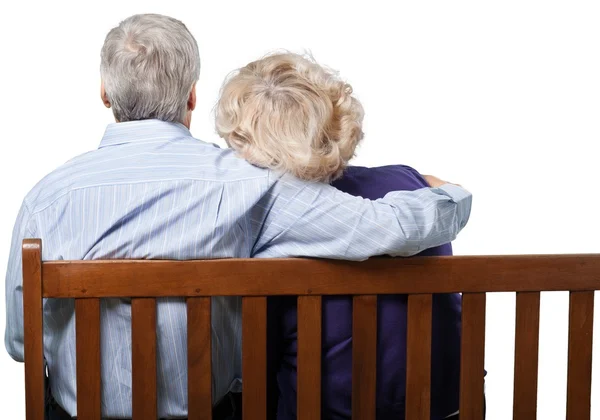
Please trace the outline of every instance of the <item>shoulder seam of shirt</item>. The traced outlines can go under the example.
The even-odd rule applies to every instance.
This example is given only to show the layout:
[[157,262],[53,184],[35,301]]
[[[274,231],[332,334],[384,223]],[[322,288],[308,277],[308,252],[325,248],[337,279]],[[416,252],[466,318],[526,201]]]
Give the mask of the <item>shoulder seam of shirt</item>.
[[27,210],[31,216],[39,213],[45,210],[66,195],[72,192],[88,188],[96,188],[106,186],[129,185],[133,184],[154,183],[169,181],[198,181],[213,182],[219,184],[227,184],[242,181],[246,181],[265,178],[265,175],[261,176],[244,178],[233,180],[216,180],[212,179],[190,178],[172,179],[166,180],[165,179],[159,180],[142,180],[118,182],[102,184],[94,184],[68,189],[56,197],[47,204],[40,208],[31,212],[28,207]]
[[[276,222],[279,220],[279,216],[283,213],[300,194],[308,190],[312,191],[310,184],[298,178],[294,177],[302,182],[302,184],[281,208],[277,211],[273,211],[273,217],[270,224],[278,227],[279,232],[260,246],[259,250],[255,250],[257,243],[260,238],[258,238],[253,245],[252,252],[252,258],[262,249],[275,239],[274,238],[289,230],[293,224],[297,223],[297,219],[285,226],[280,225]],[[292,186],[292,183],[283,180],[281,175],[275,182],[280,183],[285,186]],[[270,177],[271,170],[268,171]]]
[[28,233],[32,238],[35,234],[29,227],[29,222],[33,216],[34,214],[30,211],[29,206],[27,203],[27,196],[23,201],[23,206],[26,211],[28,217],[22,221],[26,222],[24,223],[25,227],[25,233]]

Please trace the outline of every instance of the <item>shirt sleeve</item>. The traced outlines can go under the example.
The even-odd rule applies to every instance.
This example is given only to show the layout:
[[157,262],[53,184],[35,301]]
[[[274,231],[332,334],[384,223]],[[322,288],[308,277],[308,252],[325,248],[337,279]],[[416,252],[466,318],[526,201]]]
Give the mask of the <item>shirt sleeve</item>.
[[31,216],[24,202],[19,212],[13,231],[5,285],[6,305],[6,316],[5,345],[8,352],[13,359],[20,362],[24,362],[24,335],[23,312],[22,275],[22,242],[24,238],[35,236],[34,229],[30,226]]
[[398,191],[389,193],[381,199],[372,201],[344,193],[326,184],[305,182],[284,174],[271,188],[261,205],[264,217],[252,255],[256,257],[314,257],[353,260],[363,260],[376,255],[412,256],[425,249],[451,242],[466,224],[470,215],[472,196],[468,191],[456,185],[446,184],[438,188],[424,188],[414,191]]

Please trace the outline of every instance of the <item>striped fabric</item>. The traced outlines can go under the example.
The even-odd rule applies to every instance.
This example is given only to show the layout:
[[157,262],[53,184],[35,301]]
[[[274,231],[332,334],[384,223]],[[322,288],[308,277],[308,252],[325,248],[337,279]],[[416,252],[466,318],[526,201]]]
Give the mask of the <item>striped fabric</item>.
[[[369,201],[342,193],[328,185],[303,182],[288,176],[255,167],[234,156],[233,152],[195,139],[183,125],[153,120],[110,124],[98,149],[75,158],[45,177],[25,198],[15,225],[6,282],[7,316],[5,344],[14,360],[23,361],[21,240],[29,236],[43,239],[43,260],[63,260],[134,258],[149,259],[211,259],[216,258],[306,256],[358,260],[380,254],[409,255],[453,240],[468,220],[472,197],[464,189],[451,185],[412,192],[395,192],[378,201]],[[102,331],[103,417],[131,417],[131,310],[127,299],[104,299],[101,306]],[[186,314],[184,302],[178,299],[161,299],[157,307],[159,416],[164,417],[185,417],[187,410],[186,341]],[[75,332],[74,301],[47,299],[44,305],[44,330],[45,350],[54,398],[70,415],[76,415]],[[214,298],[213,303],[213,392],[216,402],[230,390],[239,391],[241,387],[241,301],[237,298]]]

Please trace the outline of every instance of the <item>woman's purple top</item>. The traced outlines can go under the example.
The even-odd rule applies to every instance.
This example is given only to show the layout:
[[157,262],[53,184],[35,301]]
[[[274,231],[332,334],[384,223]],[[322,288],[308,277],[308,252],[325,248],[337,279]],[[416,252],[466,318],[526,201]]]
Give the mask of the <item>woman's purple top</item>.
[[[351,419],[352,363],[352,301],[349,296],[323,297],[322,318],[322,419]],[[378,298],[377,383],[377,419],[404,419],[405,407],[407,295],[383,295]],[[461,298],[458,293],[433,296],[431,404],[431,419],[442,419],[458,410],[460,358]],[[269,410],[272,417],[276,411],[278,420],[296,419],[297,326],[296,297],[277,297],[269,300],[268,327]],[[341,179],[333,183],[336,188],[353,195],[371,199],[383,198],[388,192],[398,190],[414,190],[429,186],[423,178],[415,169],[402,165],[375,168],[349,167]],[[452,249],[450,243],[421,252],[420,256],[451,255]]]

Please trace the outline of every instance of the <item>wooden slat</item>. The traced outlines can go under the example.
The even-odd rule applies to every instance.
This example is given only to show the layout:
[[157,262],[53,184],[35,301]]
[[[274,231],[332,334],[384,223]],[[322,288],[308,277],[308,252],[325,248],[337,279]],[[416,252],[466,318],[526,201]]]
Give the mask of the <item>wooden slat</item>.
[[25,388],[26,416],[28,420],[44,420],[45,388],[44,356],[43,351],[43,323],[42,278],[41,241],[37,239],[24,239],[22,246],[23,299],[24,313],[24,347],[25,369]]
[[413,420],[430,420],[431,378],[431,345],[432,323],[432,294],[408,295],[407,327],[406,395],[406,418]]
[[540,292],[518,292],[516,296],[516,318],[515,341],[514,385],[513,420],[536,420],[537,397],[539,324]]
[[483,416],[484,382],[485,325],[486,293],[464,293],[462,299],[462,328],[461,351],[460,398],[460,420],[481,420]]
[[297,400],[297,415],[299,420],[319,420],[321,416],[321,324],[322,300],[320,296],[299,296],[297,308],[298,328],[298,353]]
[[353,319],[352,338],[353,342],[352,355],[352,418],[361,420],[374,419],[376,410],[376,370],[377,364],[376,360],[377,354],[376,350],[377,336],[377,296],[373,295],[353,296]]
[[242,375],[243,379],[242,410],[244,419],[266,419],[266,341],[267,336],[266,309],[266,297],[243,297],[242,302]]
[[188,420],[212,420],[212,374],[211,351],[211,298],[206,296],[201,298],[187,298],[187,316],[188,330],[187,334],[188,352]]
[[568,370],[567,385],[567,420],[590,420],[591,390],[592,352],[593,324],[594,296],[593,290],[583,292],[570,292],[569,329]]
[[77,397],[77,418],[84,420],[101,420],[101,381],[100,336],[100,300],[96,298],[88,298],[86,299],[76,299],[75,303],[76,337]]
[[377,294],[399,294],[563,290],[600,290],[600,254],[584,255],[488,256],[420,257],[405,259],[376,258],[363,262],[292,259],[254,259],[198,261],[104,261],[43,262],[43,297],[74,297],[213,296],[235,295],[242,296],[286,295]]
[[157,401],[156,330],[156,298],[136,298],[131,300],[132,320],[132,388],[133,420],[157,419]]

